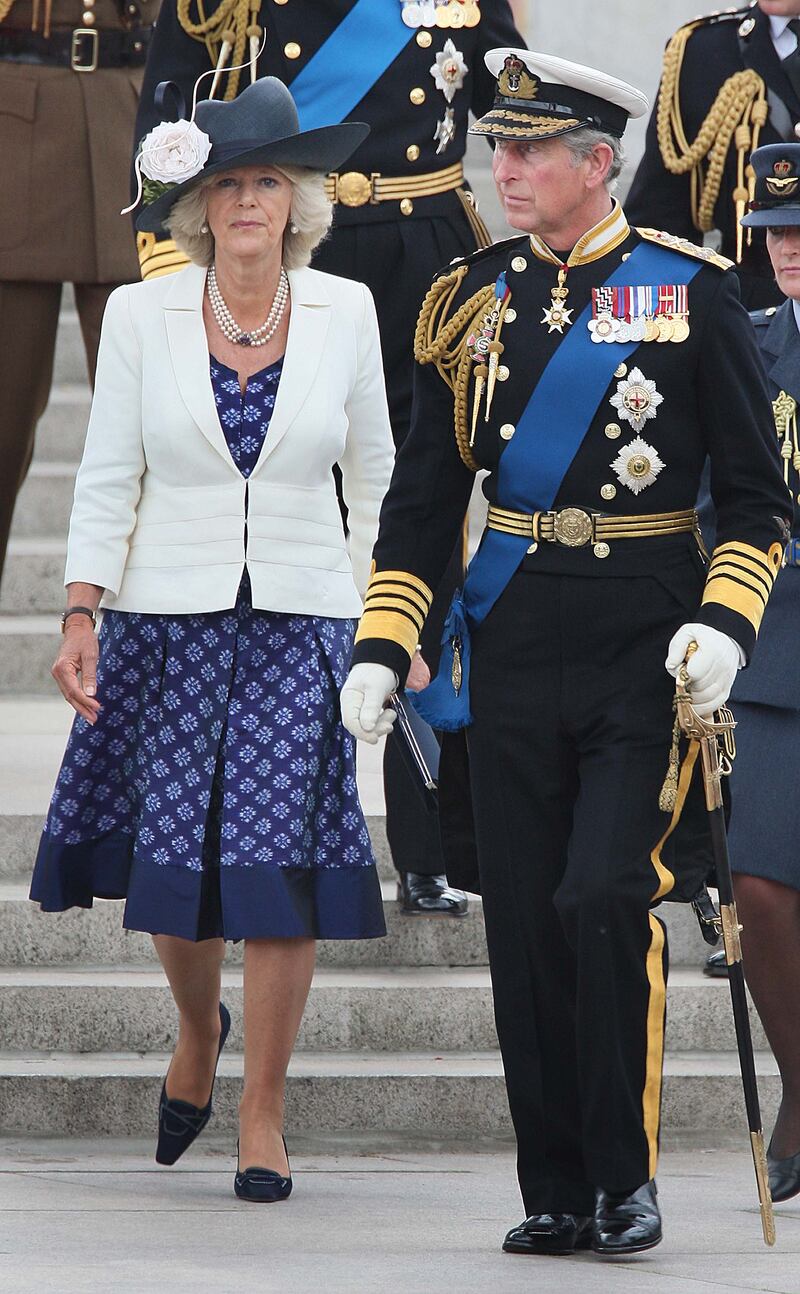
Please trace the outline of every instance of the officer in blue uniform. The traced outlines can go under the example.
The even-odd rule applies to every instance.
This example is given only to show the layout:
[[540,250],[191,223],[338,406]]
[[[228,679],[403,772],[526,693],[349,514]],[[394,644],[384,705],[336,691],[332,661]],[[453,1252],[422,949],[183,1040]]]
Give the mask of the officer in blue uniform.
[[[390,412],[396,446],[405,441],[411,415],[414,331],[419,304],[439,266],[490,241],[463,174],[469,113],[483,114],[492,102],[494,84],[482,58],[489,47],[522,44],[507,0],[297,0],[237,5],[226,0],[200,6],[164,0],[150,49],[136,130],[138,141],[161,119],[155,107],[155,89],[162,79],[177,83],[189,104],[196,79],[216,64],[220,69],[215,96],[232,98],[253,74],[277,76],[289,86],[297,103],[302,129],[349,119],[368,122],[371,132],[343,174],[329,176],[329,193],[335,204],[334,232],[317,252],[313,267],[366,282],[376,299]],[[393,738],[389,738],[385,760],[387,833],[399,879],[401,906],[406,913],[460,916],[467,912],[465,895],[447,886],[436,817],[417,794]],[[435,668],[443,619],[452,591],[463,575],[462,544],[458,542],[421,645],[425,659]],[[170,239],[139,234],[139,251],[143,277],[170,272],[184,263]],[[256,54],[265,38],[264,50],[245,71],[226,70]],[[212,75],[200,83],[199,95],[210,93]]]
[[[732,806],[729,845],[738,908],[743,924],[742,944],[748,984],[781,1073],[783,1098],[767,1155],[773,1199],[780,1202],[800,1193],[800,866],[797,843],[800,832],[797,804],[797,752],[800,745],[800,677],[794,663],[800,628],[800,515],[796,510],[792,537],[764,621],[754,665],[739,676],[732,692],[738,752],[731,777]],[[783,305],[754,312],[751,317],[768,378],[784,478],[796,504],[800,502],[800,436],[797,425],[800,400],[800,143],[765,146],[753,155],[756,178],[755,199],[745,225],[766,230],[767,248],[779,289],[789,298]],[[709,958],[709,970],[725,969],[723,954]],[[704,534],[713,527],[713,510],[701,516]]]
[[625,206],[634,223],[653,225],[700,243],[709,230],[719,230],[721,253],[738,263],[743,301],[750,309],[780,302],[761,232],[740,225],[755,184],[750,153],[759,146],[795,139],[794,128],[800,120],[800,0],[754,0],[734,8],[697,18],[681,27],[667,45],[659,94],[648,127],[646,147]]
[[[372,577],[342,703],[343,721],[356,736],[369,741],[389,690],[404,676],[478,469],[487,469],[488,527],[448,617],[439,674],[416,702],[424,717],[447,732],[445,751],[465,733],[472,804],[462,801],[461,820],[474,819],[498,1033],[518,1147],[518,1173],[527,1218],[507,1235],[503,1248],[518,1254],[567,1253],[589,1245],[602,1255],[636,1253],[660,1242],[661,1224],[654,1182],[658,1143],[667,958],[665,927],[652,910],[663,898],[694,895],[704,867],[677,868],[681,832],[697,833],[705,815],[695,748],[673,740],[674,679],[693,640],[699,647],[688,663],[694,703],[703,715],[717,710],[750,654],[784,549],[791,503],[781,471],[765,378],[729,260],[657,230],[632,228],[611,193],[627,119],[648,107],[642,93],[601,73],[549,56],[500,48],[486,56],[498,86],[495,106],[472,128],[495,141],[494,177],[510,223],[525,234],[456,263],[438,278],[425,300],[416,333],[415,415],[384,503]],[[707,456],[718,519],[717,543],[708,565],[699,550],[694,502]]]

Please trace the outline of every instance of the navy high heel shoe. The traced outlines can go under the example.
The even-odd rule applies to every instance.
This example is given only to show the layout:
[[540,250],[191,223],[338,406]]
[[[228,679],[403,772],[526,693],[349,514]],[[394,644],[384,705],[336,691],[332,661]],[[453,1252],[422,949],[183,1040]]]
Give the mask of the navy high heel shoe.
[[[234,1192],[238,1198],[249,1202],[268,1203],[279,1202],[288,1198],[291,1193],[293,1184],[291,1170],[286,1178],[276,1171],[258,1167],[249,1167],[243,1171],[238,1168],[239,1144],[237,1140],[237,1170],[234,1181]],[[282,1138],[287,1157],[288,1165],[288,1152],[284,1138]]]
[[[188,1102],[166,1097],[166,1078],[161,1091],[158,1116],[158,1138],[155,1158],[157,1163],[171,1166],[178,1160],[205,1128],[212,1114],[212,1102],[216,1071],[216,1066],[210,1096],[206,1105],[200,1108]],[[227,1008],[220,1002],[219,1008],[221,1028],[217,1062],[228,1037],[231,1021]]]
[[792,1198],[800,1193],[800,1152],[783,1159],[774,1157],[771,1140],[767,1152],[770,1192],[774,1203],[783,1202]]

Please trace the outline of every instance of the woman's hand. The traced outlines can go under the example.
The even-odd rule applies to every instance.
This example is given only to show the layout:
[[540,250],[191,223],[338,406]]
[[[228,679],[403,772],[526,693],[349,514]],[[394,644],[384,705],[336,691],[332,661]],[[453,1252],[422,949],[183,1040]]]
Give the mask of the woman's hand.
[[412,660],[411,666],[405,684],[406,690],[418,692],[427,687],[431,680],[430,670],[420,652],[416,652]]
[[91,724],[95,723],[101,708],[95,697],[96,687],[96,671],[99,654],[98,640],[88,616],[77,614],[68,617],[61,647],[51,672],[65,698],[78,714]]

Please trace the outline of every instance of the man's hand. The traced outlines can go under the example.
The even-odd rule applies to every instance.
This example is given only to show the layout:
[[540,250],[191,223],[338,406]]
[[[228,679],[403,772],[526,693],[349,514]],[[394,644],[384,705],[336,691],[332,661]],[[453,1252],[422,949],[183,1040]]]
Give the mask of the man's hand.
[[414,655],[405,685],[406,691],[420,692],[431,683],[431,676],[430,669],[418,650]]
[[342,721],[345,728],[358,739],[373,745],[390,732],[396,716],[394,711],[385,709],[386,697],[398,687],[398,678],[393,671],[379,664],[361,663],[352,668],[340,694]]
[[690,683],[691,704],[702,719],[710,719],[717,710],[727,702],[737,672],[741,664],[741,655],[739,645],[727,635],[709,626],[698,624],[688,624],[681,627],[671,640],[665,665],[669,673],[676,678],[686,659],[686,652],[691,643],[696,642],[698,649],[685,664]]

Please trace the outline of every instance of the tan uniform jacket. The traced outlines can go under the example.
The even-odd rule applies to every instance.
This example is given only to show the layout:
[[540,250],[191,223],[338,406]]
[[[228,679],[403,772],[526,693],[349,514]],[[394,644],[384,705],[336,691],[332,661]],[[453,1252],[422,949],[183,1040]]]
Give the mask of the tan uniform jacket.
[[[129,201],[129,171],[135,119],[143,68],[101,68],[89,73],[76,73],[69,68],[0,59],[0,281],[64,281],[96,283],[130,281],[140,277],[130,217],[118,214]],[[54,28],[81,27],[83,8],[81,0],[53,0],[51,21]],[[31,29],[32,0],[17,0],[0,30]],[[114,0],[97,0],[94,8],[98,28],[121,29],[120,11]],[[152,23],[157,16],[160,0],[140,0],[142,26]]]

